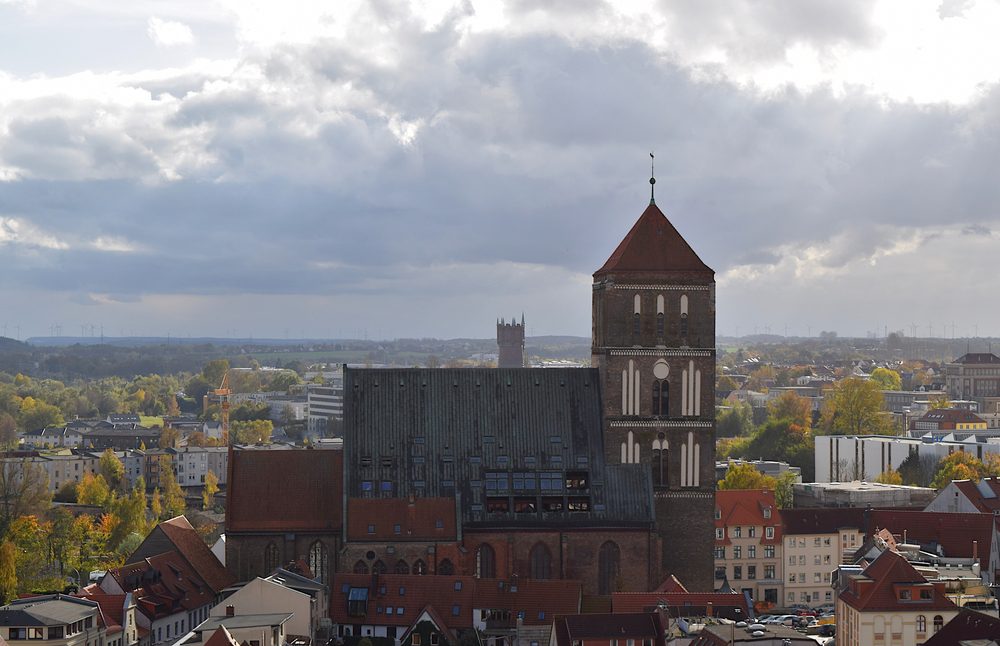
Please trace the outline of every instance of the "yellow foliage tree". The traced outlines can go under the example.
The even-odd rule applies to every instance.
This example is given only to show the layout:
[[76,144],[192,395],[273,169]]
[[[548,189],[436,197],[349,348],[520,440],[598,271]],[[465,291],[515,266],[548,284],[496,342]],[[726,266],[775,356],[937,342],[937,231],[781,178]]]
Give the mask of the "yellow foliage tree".
[[875,479],[876,482],[884,484],[897,485],[903,485],[903,480],[901,474],[896,470],[891,468],[878,475]]
[[773,491],[776,487],[777,482],[775,478],[766,475],[757,470],[751,463],[731,463],[724,479],[718,481],[718,490],[757,490],[768,489]]

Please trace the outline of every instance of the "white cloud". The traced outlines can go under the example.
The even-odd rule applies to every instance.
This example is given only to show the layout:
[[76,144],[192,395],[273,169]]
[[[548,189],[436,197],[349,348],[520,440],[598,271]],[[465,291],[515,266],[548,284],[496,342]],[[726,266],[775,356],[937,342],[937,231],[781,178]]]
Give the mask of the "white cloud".
[[0,216],[0,245],[16,245],[31,248],[39,248],[57,250],[67,249],[68,245],[56,237],[43,231],[24,219]]
[[167,20],[154,16],[149,18],[147,28],[147,32],[149,36],[157,46],[162,46],[167,47],[181,45],[188,45],[194,43],[194,36],[190,27],[182,22]]

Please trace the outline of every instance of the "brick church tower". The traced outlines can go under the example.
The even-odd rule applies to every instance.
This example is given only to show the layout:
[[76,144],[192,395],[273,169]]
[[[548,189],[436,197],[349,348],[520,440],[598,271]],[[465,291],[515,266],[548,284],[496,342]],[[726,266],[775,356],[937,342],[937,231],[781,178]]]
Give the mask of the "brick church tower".
[[657,531],[662,541],[662,574],[673,574],[691,591],[713,590],[715,416],[714,411],[715,337],[715,273],[702,261],[651,199],[650,204],[603,266],[594,273],[593,300],[592,365],[600,370],[605,413],[605,450],[609,463],[641,463],[650,465],[654,488]]
[[524,347],[525,333],[524,314],[519,324],[514,318],[508,323],[501,319],[497,323],[498,361],[497,368],[519,368],[524,367]]

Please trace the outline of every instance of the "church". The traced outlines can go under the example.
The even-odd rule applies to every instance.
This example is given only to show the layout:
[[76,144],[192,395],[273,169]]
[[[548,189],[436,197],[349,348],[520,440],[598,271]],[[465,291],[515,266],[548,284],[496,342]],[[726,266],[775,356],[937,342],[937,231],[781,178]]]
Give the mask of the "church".
[[[227,510],[227,565],[240,580],[267,575],[276,565],[297,561],[326,582],[332,572],[465,575],[491,579],[571,579],[580,581],[585,594],[652,590],[671,574],[692,591],[710,591],[713,583],[715,298],[713,273],[652,201],[594,277],[591,369],[345,369],[345,418],[343,450],[312,450],[304,457],[269,457],[289,452],[233,449]],[[285,527],[278,499],[293,500],[294,527]],[[279,471],[286,467],[297,471],[287,479]]]

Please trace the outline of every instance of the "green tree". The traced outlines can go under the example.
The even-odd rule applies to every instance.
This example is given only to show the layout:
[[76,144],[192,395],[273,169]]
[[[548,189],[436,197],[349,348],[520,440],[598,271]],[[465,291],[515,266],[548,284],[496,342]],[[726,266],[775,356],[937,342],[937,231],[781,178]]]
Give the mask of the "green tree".
[[184,514],[186,507],[184,495],[173,471],[172,464],[169,456],[165,455],[161,455],[159,459],[160,463],[160,483],[163,488],[163,498],[162,503],[166,514],[170,518]]
[[793,471],[786,471],[779,476],[776,480],[775,493],[776,503],[779,508],[784,509],[793,507],[794,503],[794,484],[798,481],[798,477]]
[[271,379],[268,388],[273,391],[279,391],[286,392],[293,385],[301,384],[302,380],[296,372],[289,370],[285,370],[275,374]]
[[767,458],[786,462],[801,469],[803,481],[812,481],[815,470],[814,443],[810,431],[786,419],[769,421],[759,427],[748,442],[736,444],[728,448],[728,457],[743,457],[749,459]]
[[214,496],[219,490],[217,477],[212,470],[208,470],[207,475],[206,473],[202,497],[203,499],[203,509],[208,510],[212,509],[214,505]]
[[98,471],[104,478],[110,488],[117,491],[123,490],[125,485],[125,466],[115,453],[113,449],[109,448],[103,452],[99,461]]
[[770,420],[777,420],[786,419],[806,429],[810,428],[812,424],[812,404],[810,400],[797,394],[793,391],[786,391],[768,403],[768,416]]
[[898,471],[904,484],[914,486],[929,487],[935,476],[939,465],[939,460],[929,455],[921,455],[917,453],[910,453],[900,464]]
[[824,403],[823,417],[821,423],[826,432],[832,434],[858,435],[883,433],[891,428],[891,420],[883,411],[883,399],[878,383],[854,377],[849,377],[836,383]]
[[77,503],[77,487],[75,482],[71,481],[66,481],[59,489],[53,497],[54,501],[65,503]]
[[752,407],[745,402],[736,401],[727,408],[723,409],[717,417],[717,434],[719,438],[730,437],[737,437],[750,435],[754,431]]
[[58,407],[27,395],[21,402],[18,424],[21,430],[27,432],[51,426],[61,426],[65,424],[62,413]]
[[775,478],[764,474],[758,470],[750,463],[731,463],[724,478],[718,482],[718,490],[758,490],[767,489],[773,491],[777,483]]
[[902,389],[902,382],[901,375],[896,371],[881,367],[874,369],[871,375],[871,380],[877,384],[880,390],[888,390],[897,391]]
[[884,484],[897,485],[903,485],[903,478],[899,471],[890,468],[878,475],[875,479],[876,482]]
[[737,390],[739,386],[733,378],[727,375],[723,375],[718,378],[716,385],[716,390],[726,392]]
[[185,394],[194,400],[200,408],[204,396],[220,384],[211,385],[206,378],[200,375],[196,375],[186,383],[184,390]]
[[14,599],[17,593],[17,549],[13,542],[9,540],[3,540],[0,544],[0,604],[5,604]]
[[223,378],[230,368],[230,364],[228,360],[224,359],[215,359],[205,364],[202,371],[203,378],[210,384],[213,389],[217,388],[221,385]]
[[119,522],[109,536],[108,543],[110,547],[114,548],[121,544],[128,535],[136,533],[144,535],[146,528],[146,509],[145,486],[144,482],[139,482],[135,488],[126,496],[119,498],[115,506],[114,513],[118,517]]

